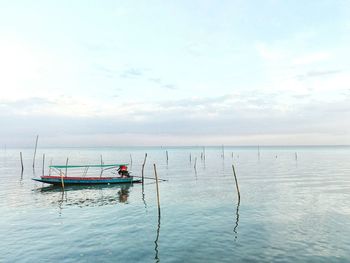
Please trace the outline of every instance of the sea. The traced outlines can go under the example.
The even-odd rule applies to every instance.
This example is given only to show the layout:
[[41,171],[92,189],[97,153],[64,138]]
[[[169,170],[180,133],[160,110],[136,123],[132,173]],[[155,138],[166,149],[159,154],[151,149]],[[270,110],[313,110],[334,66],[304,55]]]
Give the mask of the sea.
[[[226,146],[210,147],[111,147],[89,148],[38,148],[33,169],[34,148],[0,149],[0,262],[350,262],[350,147],[346,146],[230,147]],[[31,180],[52,172],[48,165],[65,165],[68,158],[68,165],[128,163],[133,176],[140,176],[146,152],[147,156],[144,168],[145,184],[64,187],[54,187]],[[160,209],[158,209],[155,175],[155,167],[158,175]],[[98,168],[87,171],[88,175],[99,176],[102,171]],[[79,174],[85,170],[67,170],[68,175]],[[23,157],[24,170],[21,172],[20,151]],[[240,195],[239,199],[233,169],[236,174]],[[113,169],[104,171],[104,175],[113,174]]]

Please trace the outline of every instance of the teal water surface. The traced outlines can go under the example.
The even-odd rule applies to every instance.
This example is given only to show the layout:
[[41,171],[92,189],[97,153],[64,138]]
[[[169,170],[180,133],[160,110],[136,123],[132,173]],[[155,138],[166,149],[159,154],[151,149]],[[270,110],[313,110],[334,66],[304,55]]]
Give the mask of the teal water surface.
[[[33,149],[2,149],[0,155],[0,262],[350,262],[350,147],[259,147],[225,147],[223,152],[221,147],[205,147],[205,161],[202,147],[124,147],[120,148],[55,148],[39,149],[36,159],[36,170],[32,170]],[[60,189],[32,181],[31,178],[42,175],[42,154],[45,153],[45,175],[49,164],[65,164],[67,156],[70,164],[88,164],[101,162],[101,154],[104,163],[129,162],[134,176],[139,176],[146,151],[148,154],[144,176],[154,178],[153,163],[157,165],[158,177],[169,180],[160,182],[161,217],[158,216],[155,180],[148,179],[145,184],[78,187],[67,187],[64,193]],[[235,165],[242,199],[239,204],[231,164]],[[21,175],[19,151],[23,152],[25,172]],[[170,158],[167,163],[166,150]]]

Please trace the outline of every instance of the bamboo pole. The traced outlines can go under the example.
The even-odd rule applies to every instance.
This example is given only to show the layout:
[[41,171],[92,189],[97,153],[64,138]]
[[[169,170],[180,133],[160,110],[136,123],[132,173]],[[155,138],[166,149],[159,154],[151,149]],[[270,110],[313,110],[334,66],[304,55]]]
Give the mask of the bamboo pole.
[[236,174],[235,170],[234,165],[232,165],[233,173],[235,180],[236,186],[238,197],[238,203],[240,203],[240,193],[238,183]]
[[144,169],[147,157],[147,153],[145,153],[144,161],[142,165],[142,185],[144,181]]
[[159,190],[158,181],[158,177],[156,169],[156,164],[154,164],[154,170],[156,182],[157,198],[158,208],[158,212],[159,218],[161,213],[160,208],[160,201]]
[[66,178],[67,176],[67,170],[68,166],[67,168],[68,164],[68,158],[67,156],[66,162],[65,175]]
[[23,163],[22,152],[20,152],[20,156],[21,166],[22,175],[23,174],[24,168]]
[[50,160],[49,174],[50,177],[51,175],[52,167],[51,169],[52,163],[52,157]]
[[195,157],[195,161],[194,168],[196,171],[197,158],[198,157]]
[[101,154],[100,156],[101,168],[100,179],[102,177],[103,169],[103,159]]
[[43,154],[43,158],[42,169],[42,174],[44,177],[44,173],[45,169],[44,171],[45,161],[45,154]]
[[34,153],[33,160],[33,170],[35,167],[35,160],[37,148],[38,140],[39,135],[37,135],[36,140]]

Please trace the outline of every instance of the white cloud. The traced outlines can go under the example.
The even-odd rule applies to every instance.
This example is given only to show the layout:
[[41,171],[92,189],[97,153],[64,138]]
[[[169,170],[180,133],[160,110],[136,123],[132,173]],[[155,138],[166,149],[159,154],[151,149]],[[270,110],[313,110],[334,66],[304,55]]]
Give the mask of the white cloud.
[[292,61],[291,61],[293,65],[298,65],[296,66],[302,65],[306,65],[313,64],[319,62],[325,61],[330,59],[332,56],[330,53],[326,52],[317,52],[313,53],[306,54],[293,58]]

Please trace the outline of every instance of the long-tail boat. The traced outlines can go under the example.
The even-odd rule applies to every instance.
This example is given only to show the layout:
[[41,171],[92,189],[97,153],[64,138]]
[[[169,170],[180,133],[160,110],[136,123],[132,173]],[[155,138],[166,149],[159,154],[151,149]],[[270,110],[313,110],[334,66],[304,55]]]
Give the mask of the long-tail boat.
[[[56,185],[72,185],[101,184],[111,184],[132,183],[136,183],[141,182],[141,179],[131,176],[127,168],[128,164],[99,164],[95,165],[49,165],[49,175],[44,175],[39,178],[31,178],[34,180],[40,182]],[[112,172],[112,176],[103,176],[103,173],[107,170]],[[91,170],[96,169],[93,172],[93,176],[88,175],[89,168]],[[79,174],[77,174],[77,169],[85,169]],[[71,173],[68,176],[68,171]],[[96,175],[97,172],[100,175]],[[54,175],[51,174],[53,171]]]

